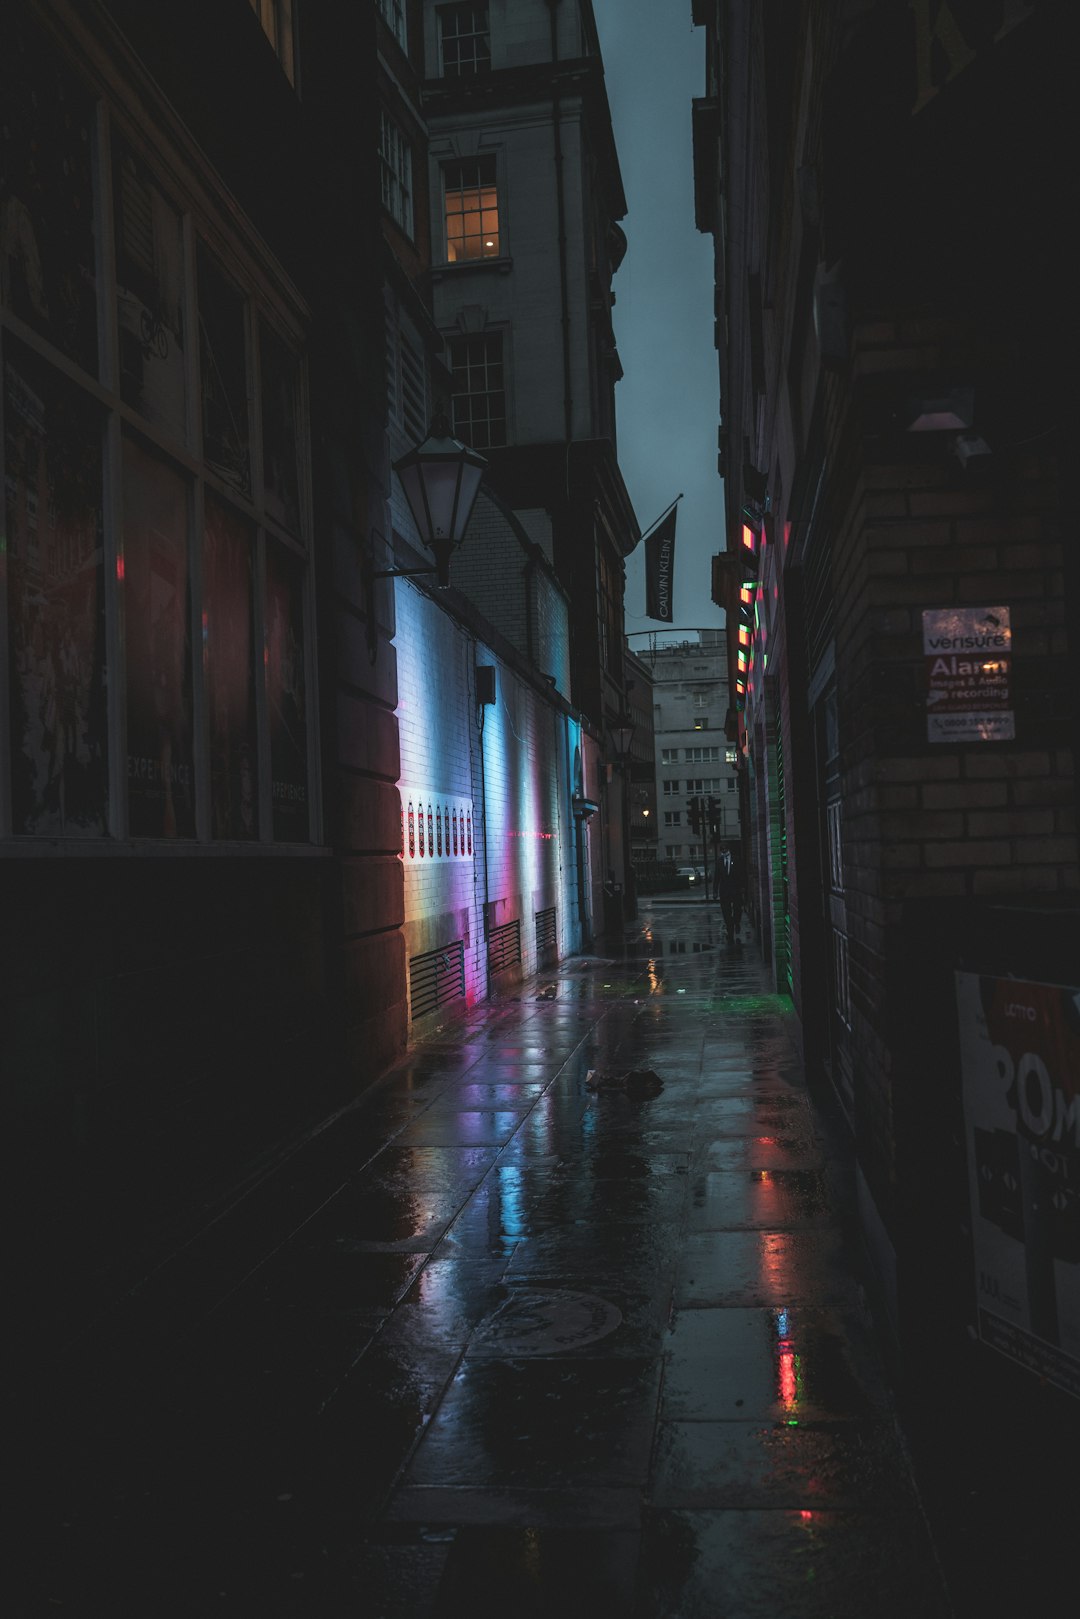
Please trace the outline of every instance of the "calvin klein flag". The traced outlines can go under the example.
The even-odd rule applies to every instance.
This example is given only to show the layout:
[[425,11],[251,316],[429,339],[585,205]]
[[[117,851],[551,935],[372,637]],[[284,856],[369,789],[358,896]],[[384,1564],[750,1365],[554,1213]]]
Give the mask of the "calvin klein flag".
[[645,540],[646,580],[646,616],[668,623],[673,622],[673,577],[675,533],[677,504]]

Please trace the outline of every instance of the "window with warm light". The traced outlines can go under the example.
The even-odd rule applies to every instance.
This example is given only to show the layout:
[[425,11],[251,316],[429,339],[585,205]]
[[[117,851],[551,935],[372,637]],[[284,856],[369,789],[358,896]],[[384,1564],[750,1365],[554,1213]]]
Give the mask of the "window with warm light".
[[500,251],[499,219],[496,180],[496,160],[494,154],[487,154],[476,158],[451,162],[444,166],[446,238],[447,261],[451,263],[497,257]]
[[470,3],[445,6],[439,12],[442,67],[445,76],[469,76],[490,70],[490,36],[487,4]]
[[400,128],[386,112],[382,111],[380,117],[380,136],[379,149],[382,204],[409,238],[413,237],[412,154],[408,143]]
[[448,344],[452,383],[451,403],[454,433],[463,443],[480,450],[506,443],[506,401],[503,356],[503,341],[501,332],[485,333],[452,338]]

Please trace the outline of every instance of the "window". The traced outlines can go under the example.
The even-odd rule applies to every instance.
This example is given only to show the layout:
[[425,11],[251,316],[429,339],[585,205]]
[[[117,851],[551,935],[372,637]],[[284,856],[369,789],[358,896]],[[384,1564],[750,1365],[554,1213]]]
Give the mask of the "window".
[[719,763],[719,747],[696,746],[684,748],[685,762],[698,764]]
[[406,234],[412,239],[413,229],[412,155],[408,142],[400,129],[386,112],[382,110],[379,144],[382,204]]
[[664,811],[664,826],[667,828],[676,827],[681,825],[681,811]]
[[708,718],[695,718],[693,728],[696,731],[704,730],[709,728],[709,722]]
[[496,182],[496,159],[493,153],[475,158],[452,162],[444,165],[445,209],[448,262],[452,263],[498,256],[500,251],[499,221]]
[[440,11],[440,31],[443,73],[447,76],[475,75],[490,69],[490,42],[487,4],[472,3],[447,6]]
[[379,10],[393,33],[396,39],[403,49],[407,49],[407,38],[404,0],[378,0]]
[[276,53],[290,83],[295,84],[295,25],[293,0],[249,0],[259,19],[265,33]]
[[669,780],[665,779],[662,783],[663,796],[674,796],[678,794],[680,789],[680,782],[676,779]]
[[829,852],[830,886],[834,893],[844,893],[844,875],[842,837],[842,802],[838,797],[829,801],[826,811]]
[[709,693],[693,693],[693,701],[695,709],[700,710],[704,709],[709,705],[710,699]]
[[682,845],[666,844],[665,847],[666,858],[674,860],[678,860],[682,854]]
[[734,778],[732,778],[727,781],[727,790],[730,792],[734,792],[736,788],[736,782]]
[[733,747],[729,747],[725,749],[725,762],[734,765],[737,761],[737,750]]
[[716,777],[687,779],[686,789],[689,794],[694,795],[712,794],[720,791],[721,779]]
[[[21,255],[6,262],[0,322],[7,591],[0,637],[11,678],[0,726],[0,835],[296,842],[311,839],[307,523],[303,495],[306,454],[298,316],[254,268],[227,270],[198,238],[197,203],[170,195],[140,151],[115,131],[94,142],[95,106],[44,35],[19,15],[0,61],[0,102],[13,109],[3,153],[7,217],[14,231],[26,212]],[[114,311],[117,371],[103,364],[96,304]],[[104,287],[83,252],[94,238],[112,243]],[[190,260],[182,245],[194,215],[196,250]],[[35,232],[53,251],[36,263]]]
[[678,764],[679,760],[679,748],[663,748],[661,752],[661,764],[666,765]]
[[503,359],[503,341],[501,332],[488,332],[482,334],[451,338],[448,345],[452,380],[452,410],[455,435],[473,448],[482,449],[506,443],[506,404]]

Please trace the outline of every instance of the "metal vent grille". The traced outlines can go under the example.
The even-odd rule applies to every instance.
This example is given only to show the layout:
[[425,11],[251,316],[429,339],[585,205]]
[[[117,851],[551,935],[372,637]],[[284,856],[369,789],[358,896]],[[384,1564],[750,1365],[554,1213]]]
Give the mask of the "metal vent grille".
[[496,973],[521,962],[521,949],[520,920],[515,920],[492,930],[488,938],[488,967],[490,973]]
[[536,947],[538,960],[542,960],[555,954],[557,950],[557,937],[556,906],[535,913]]
[[451,945],[410,959],[409,970],[411,1018],[415,1020],[439,1008],[448,1002],[465,996],[464,941],[456,941]]

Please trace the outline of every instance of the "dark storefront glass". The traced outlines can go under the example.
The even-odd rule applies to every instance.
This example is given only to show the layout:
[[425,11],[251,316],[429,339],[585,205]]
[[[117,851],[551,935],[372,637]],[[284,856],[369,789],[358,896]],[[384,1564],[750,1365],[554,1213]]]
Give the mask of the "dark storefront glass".
[[5,304],[32,329],[93,375],[97,373],[96,268],[92,172],[94,110],[91,98],[65,66],[46,37],[17,9],[6,7],[0,65],[0,279]]
[[297,364],[293,354],[262,324],[260,330],[264,497],[268,514],[295,534],[300,530],[300,500],[297,446]]
[[189,493],[186,481],[166,463],[125,438],[123,456],[124,559],[123,563],[128,745],[127,769],[130,830],[134,836],[189,837],[195,834],[189,563],[188,549]]
[[270,738],[272,785],[272,826],[274,841],[307,841],[309,837],[309,815],[303,607],[303,569],[301,563],[283,548],[268,540],[266,550],[266,688]]
[[13,827],[16,833],[100,837],[107,830],[107,779],[102,492],[102,420],[94,404],[10,338],[5,342],[4,399],[7,568],[10,641],[10,700]]
[[200,243],[198,251],[198,288],[204,455],[209,468],[229,486],[244,495],[251,495],[251,483],[244,299],[223,274],[207,250]]
[[183,299],[183,245],[181,216],[118,135],[113,142],[113,185],[121,394],[125,402],[140,412],[148,421],[182,439],[186,432]]
[[211,807],[211,833],[214,838],[255,839],[258,834],[258,785],[252,613],[254,532],[251,525],[208,491],[206,496],[203,559],[203,652],[209,720]]

